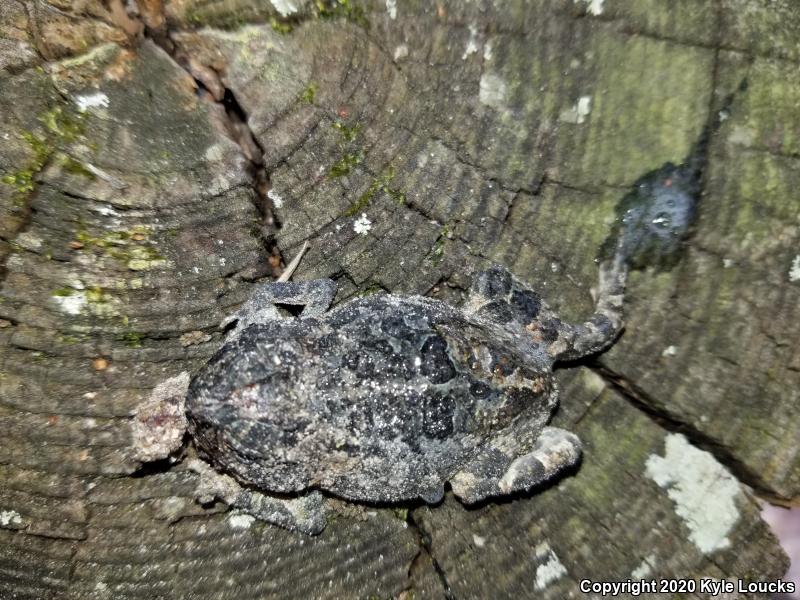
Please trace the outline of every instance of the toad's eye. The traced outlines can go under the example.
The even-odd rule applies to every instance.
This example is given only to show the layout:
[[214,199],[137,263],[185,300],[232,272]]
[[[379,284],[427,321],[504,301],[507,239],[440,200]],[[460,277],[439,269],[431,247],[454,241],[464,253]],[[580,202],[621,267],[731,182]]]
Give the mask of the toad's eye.
[[480,399],[484,399],[488,397],[491,393],[492,389],[489,385],[481,381],[476,381],[471,384],[470,389],[470,393],[475,397]]

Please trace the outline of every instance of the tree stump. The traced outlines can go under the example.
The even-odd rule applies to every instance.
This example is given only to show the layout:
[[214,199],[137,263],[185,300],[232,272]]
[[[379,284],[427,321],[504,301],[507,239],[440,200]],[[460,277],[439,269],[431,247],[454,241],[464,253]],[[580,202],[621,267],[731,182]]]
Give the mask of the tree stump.
[[[559,0],[438,3],[381,1],[140,0],[126,11],[121,1],[0,0],[0,254],[3,280],[0,301],[0,588],[8,598],[579,598],[581,580],[680,579],[776,580],[788,562],[760,516],[755,493],[789,504],[800,494],[800,275],[797,174],[800,15],[790,0],[647,1]],[[473,270],[496,261],[532,285],[567,319],[578,320],[591,312],[597,252],[614,219],[614,207],[640,176],[668,161],[683,161],[715,113],[745,77],[749,86],[738,92],[710,141],[697,225],[676,267],[633,273],[626,298],[627,330],[614,347],[596,360],[559,371],[563,399],[555,423],[578,433],[586,445],[581,468],[541,490],[467,510],[449,495],[440,506],[369,507],[345,505],[320,536],[311,537],[270,526],[221,505],[200,506],[191,497],[197,476],[180,465],[139,465],[131,446],[132,416],[156,385],[182,371],[194,371],[221,345],[220,321],[307,239],[312,245],[294,278],[332,277],[339,285],[337,303],[366,292],[420,293],[459,303]]]

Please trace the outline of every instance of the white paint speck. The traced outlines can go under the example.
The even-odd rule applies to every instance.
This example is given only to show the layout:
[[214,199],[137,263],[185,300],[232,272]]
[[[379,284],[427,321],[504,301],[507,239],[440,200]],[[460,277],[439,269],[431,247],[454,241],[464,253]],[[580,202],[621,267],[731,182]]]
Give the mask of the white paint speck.
[[358,234],[365,235],[369,232],[372,226],[372,222],[368,219],[366,214],[362,212],[362,214],[358,219],[354,221],[353,227],[354,231]]
[[485,546],[486,542],[486,538],[484,537],[478,536],[477,534],[473,534],[473,541],[474,545],[478,548],[482,548]]
[[396,19],[397,15],[397,0],[386,0],[386,8],[389,16],[392,20]]
[[708,453],[693,447],[682,434],[669,434],[665,440],[665,456],[651,455],[646,462],[646,475],[666,490],[669,497],[675,504],[676,514],[682,518],[690,532],[689,537],[700,551],[707,553],[730,546],[728,535],[739,519],[740,514],[735,501],[741,493],[739,484],[733,476]]
[[80,111],[85,112],[89,109],[98,107],[107,108],[110,102],[108,97],[105,93],[99,92],[95,93],[75,96],[74,100]]
[[479,85],[479,99],[481,103],[498,108],[504,108],[507,93],[506,84],[502,78],[495,74],[490,72],[485,72],[481,77]]
[[559,268],[557,263],[553,262],[552,261],[550,267],[552,272],[554,273],[558,272]]
[[394,60],[397,61],[402,59],[408,56],[409,52],[408,46],[405,44],[401,44],[396,47],[394,51],[393,56]]
[[794,282],[800,281],[800,254],[793,259],[789,273],[789,281]]
[[89,206],[89,209],[103,216],[114,217],[119,217],[120,213],[110,206],[105,204],[97,204]]
[[535,551],[536,557],[545,560],[537,567],[534,585],[536,589],[542,590],[561,577],[567,574],[566,568],[562,564],[547,542],[537,545]]
[[5,527],[9,525],[18,525],[22,524],[22,520],[21,516],[17,511],[11,510],[6,510],[4,511],[0,511],[0,526]]
[[662,351],[662,357],[669,357],[676,356],[677,354],[677,347],[673,345],[671,345],[667,347]]
[[603,11],[604,5],[605,0],[583,0],[589,4],[587,9],[590,14],[597,15],[601,15]]
[[631,576],[632,580],[643,579],[651,574],[656,561],[656,554],[649,554],[642,562],[640,565],[631,572]]
[[559,116],[560,120],[568,123],[581,124],[585,122],[586,118],[591,113],[591,96],[581,96],[573,107],[562,111]]
[[466,45],[465,50],[462,56],[462,59],[465,59],[472,54],[476,53],[479,49],[478,38],[478,31],[476,25],[472,24],[474,25],[469,25],[469,30],[470,36]]
[[84,292],[76,291],[67,296],[51,296],[52,299],[62,312],[72,315],[79,315],[86,304],[86,298]]
[[226,258],[222,257],[220,258],[219,259],[219,266],[225,266],[226,264]]
[[286,17],[294,13],[298,10],[295,4],[290,0],[271,0],[272,5],[279,13],[282,17]]
[[736,262],[732,259],[728,258],[723,258],[722,261],[723,264],[723,268],[730,268],[734,266]]
[[247,514],[240,513],[236,514],[232,514],[228,519],[229,524],[231,528],[236,529],[249,529],[255,520],[253,516]]
[[283,198],[273,189],[270,189],[267,193],[267,197],[271,200],[276,208],[280,208],[283,206],[284,202]]
[[222,160],[224,156],[224,147],[220,144],[213,144],[207,148],[204,155],[207,161],[212,162],[218,162]]
[[23,232],[18,235],[16,239],[16,243],[23,247],[27,249],[33,250],[37,250],[41,248],[42,244],[42,239],[30,232]]
[[754,143],[756,134],[755,130],[753,128],[742,125],[732,125],[730,129],[730,133],[727,140],[732,144],[737,145],[750,146]]

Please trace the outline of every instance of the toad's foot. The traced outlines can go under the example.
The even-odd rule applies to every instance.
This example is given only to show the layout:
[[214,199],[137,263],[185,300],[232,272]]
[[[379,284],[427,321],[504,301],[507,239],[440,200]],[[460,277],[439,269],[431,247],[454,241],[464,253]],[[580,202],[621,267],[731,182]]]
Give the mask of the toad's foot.
[[530,452],[514,458],[504,451],[504,439],[493,440],[486,445],[480,455],[453,476],[450,481],[454,493],[464,504],[473,504],[488,498],[500,496],[519,491],[527,491],[550,478],[563,469],[576,463],[580,456],[581,443],[577,436],[567,431],[552,427],[545,427],[539,435]]
[[204,503],[219,499],[230,505],[241,509],[255,517],[272,524],[311,535],[319,534],[326,527],[325,506],[325,498],[318,492],[311,492],[300,497],[286,499],[273,497],[241,487],[232,477],[217,472],[208,464],[196,458],[186,465],[201,476],[196,494],[199,501]]
[[187,372],[181,373],[163,382],[154,388],[149,397],[139,408],[132,423],[132,445],[133,459],[144,463],[166,458],[178,451],[182,446],[187,427],[187,421],[185,413],[185,396],[191,378]]

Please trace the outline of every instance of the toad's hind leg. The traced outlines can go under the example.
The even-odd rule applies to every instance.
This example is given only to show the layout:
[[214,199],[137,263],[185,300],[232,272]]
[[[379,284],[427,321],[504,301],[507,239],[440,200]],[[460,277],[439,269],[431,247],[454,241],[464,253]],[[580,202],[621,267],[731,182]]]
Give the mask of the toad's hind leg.
[[476,275],[463,310],[478,314],[505,327],[519,327],[547,346],[548,354],[555,360],[561,361],[576,360],[603,350],[615,340],[623,326],[623,297],[628,271],[624,253],[619,248],[614,256],[600,265],[599,282],[596,292],[596,305],[594,314],[584,323],[570,324],[563,322],[538,294],[498,264]]
[[623,307],[624,293],[628,272],[628,266],[621,251],[618,251],[614,257],[602,263],[599,270],[599,280],[595,295],[596,299],[595,312],[586,322],[572,325],[562,323],[557,339],[550,344],[550,354],[558,361],[576,360],[596,353],[606,348],[616,339],[623,327]]
[[506,450],[515,437],[516,432],[512,430],[484,445],[480,454],[449,479],[455,495],[465,504],[472,504],[488,498],[506,495],[513,492],[526,491],[556,475],[559,471],[576,463],[580,456],[581,443],[577,436],[567,431],[553,427],[544,427],[528,452],[514,457]]

